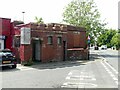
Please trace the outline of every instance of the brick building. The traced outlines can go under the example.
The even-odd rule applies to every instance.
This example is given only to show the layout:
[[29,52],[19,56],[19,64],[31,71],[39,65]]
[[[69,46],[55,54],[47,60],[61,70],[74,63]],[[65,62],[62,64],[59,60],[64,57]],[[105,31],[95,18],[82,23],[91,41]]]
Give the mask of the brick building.
[[[43,62],[56,61],[61,61],[69,59],[75,59],[77,56],[77,59],[87,59],[88,57],[87,43],[85,42],[87,41],[85,28],[78,27],[67,25],[54,23],[46,24],[41,24],[29,23],[27,24],[18,25],[15,27],[14,28],[15,33],[14,38],[14,52],[18,52],[17,55],[20,59],[22,63],[31,60],[39,61]],[[29,33],[27,32],[26,34],[26,31],[29,31]],[[28,41],[24,42],[26,38],[26,40]],[[30,30],[27,30],[28,29]]]
[[[88,57],[88,53],[86,41],[87,41],[85,28],[78,27],[67,25],[55,23],[45,24],[39,24],[33,23],[23,24],[23,22],[19,22],[17,21],[11,22],[11,19],[4,18],[0,18],[0,49],[4,49],[7,48],[12,50],[20,62],[26,62],[31,59],[32,60],[44,62],[54,61],[58,61],[72,59],[87,59]],[[28,37],[28,34],[24,35],[24,37],[23,38],[22,28],[25,27],[30,29],[30,33],[29,44],[22,43],[21,38],[25,39],[26,38]],[[25,41],[24,39],[23,42]],[[26,29],[25,31],[27,31]]]
[[12,26],[11,19],[5,18],[0,18],[0,49],[4,49],[7,48],[12,50],[12,45],[13,35],[13,31],[14,33]]

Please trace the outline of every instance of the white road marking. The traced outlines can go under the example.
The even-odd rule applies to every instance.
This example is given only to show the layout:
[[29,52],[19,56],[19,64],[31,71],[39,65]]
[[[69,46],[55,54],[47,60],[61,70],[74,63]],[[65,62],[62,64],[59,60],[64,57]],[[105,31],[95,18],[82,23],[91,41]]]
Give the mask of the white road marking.
[[70,76],[67,76],[66,79],[70,79]]
[[68,84],[69,83],[64,83],[63,86],[67,86]]
[[91,80],[96,81],[96,78],[92,78]]
[[80,76],[75,75],[70,77],[74,77],[76,78],[85,77],[90,77],[88,76],[84,76],[78,75]]
[[104,61],[115,73],[118,74],[118,71],[110,65],[110,64],[105,61]]
[[[82,76],[74,76],[70,77],[72,76],[68,76],[67,75],[66,80],[86,80],[86,79],[91,81],[95,81],[97,79],[93,77],[86,76],[82,77],[84,76],[80,77]],[[77,78],[76,79],[76,77],[77,77]]]
[[92,83],[78,83],[72,82],[74,83],[68,82],[64,83],[61,87],[68,87],[72,85],[76,85],[79,86],[80,85],[85,87],[85,85],[88,86],[92,87],[94,87],[92,88],[97,87],[97,85]]
[[113,80],[117,81],[119,80],[115,77],[114,76]]
[[[84,87],[85,85],[88,86],[93,87],[97,87],[97,85],[93,83],[80,83],[85,81],[83,80],[92,81],[96,81],[96,79],[93,74],[92,74],[89,72],[81,71],[81,72],[78,70],[72,70],[72,71],[68,73],[67,77],[64,79],[66,80],[65,83],[63,83],[61,87],[64,87],[62,88],[67,87]],[[76,81],[77,79],[77,83]]]
[[115,82],[118,86],[118,81],[116,81]]
[[119,84],[115,82],[117,81],[118,83],[118,80],[112,72],[107,68],[103,62],[100,63],[104,66],[105,69],[110,75],[117,85]]
[[[103,57],[101,55],[101,59],[102,57],[104,61],[116,74],[118,74],[118,71],[114,68],[108,63],[106,62],[107,60]],[[99,52],[98,55],[100,55]]]
[[82,74],[85,72],[80,72]]
[[67,75],[72,75],[72,72],[71,72]]
[[80,78],[80,80],[85,80],[82,78]]

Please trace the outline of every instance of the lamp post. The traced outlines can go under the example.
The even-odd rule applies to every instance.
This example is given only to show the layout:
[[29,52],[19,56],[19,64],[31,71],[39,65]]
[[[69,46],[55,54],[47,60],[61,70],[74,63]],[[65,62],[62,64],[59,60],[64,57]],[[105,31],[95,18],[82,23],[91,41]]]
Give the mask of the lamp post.
[[[21,36],[21,40],[22,42],[22,38],[24,39],[23,42],[20,43],[22,44],[25,40],[25,28],[23,27],[24,28],[21,32],[23,33],[20,33],[24,36],[22,37]],[[25,12],[23,10],[22,14],[23,12],[23,25],[24,23],[24,14]]]
[[24,22],[24,14],[25,12],[23,10],[22,14],[23,12],[23,24]]

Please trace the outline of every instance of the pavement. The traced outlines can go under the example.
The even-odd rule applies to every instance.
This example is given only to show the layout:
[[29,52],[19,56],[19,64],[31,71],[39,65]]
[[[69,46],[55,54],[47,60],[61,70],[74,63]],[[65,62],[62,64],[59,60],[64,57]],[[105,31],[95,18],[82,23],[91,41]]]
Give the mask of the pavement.
[[75,64],[77,65],[84,64],[90,61],[91,60],[77,60],[71,61],[73,60],[69,61],[65,61],[53,62],[42,63],[40,62],[34,62],[34,64],[30,66],[24,66],[20,64],[17,64],[17,69],[22,70],[31,70],[36,68],[37,69],[42,69],[40,70],[47,69],[51,69],[58,68],[71,66],[72,64],[76,65]]

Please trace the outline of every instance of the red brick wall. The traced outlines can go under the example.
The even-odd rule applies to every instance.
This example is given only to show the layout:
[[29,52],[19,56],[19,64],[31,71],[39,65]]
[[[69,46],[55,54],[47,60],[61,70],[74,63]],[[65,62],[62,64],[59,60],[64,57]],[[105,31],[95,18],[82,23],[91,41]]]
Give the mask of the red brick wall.
[[[62,44],[60,45],[57,44],[57,40],[58,36],[61,36],[62,38],[62,43],[65,37],[65,35],[58,33],[53,32],[51,35],[50,32],[46,30],[45,29],[43,33],[43,30],[33,30],[32,33],[32,37],[37,37],[41,39],[42,37],[43,40],[41,44],[41,58],[42,62],[54,61],[58,61],[63,60],[63,45]],[[53,44],[52,45],[48,44],[48,36],[52,36],[53,38]]]
[[6,36],[10,35],[10,33],[11,29],[10,31],[11,25],[11,19],[1,18],[0,19],[2,19],[2,35],[6,35]]
[[[76,50],[73,50],[71,49],[71,50],[67,50],[67,57],[68,57],[68,60],[81,60],[82,59],[82,60],[88,60],[88,54],[89,53],[87,49],[82,49],[82,48],[78,50],[76,49]],[[82,50],[81,49],[82,49]]]
[[31,45],[21,45],[20,48],[20,55],[21,61],[27,61],[31,59],[32,59],[32,50]]
[[12,38],[13,40],[12,30],[11,25],[12,27],[11,23],[11,19],[4,18],[0,18],[1,23],[0,27],[1,25],[0,30],[0,35],[2,35],[6,36],[5,45],[7,47],[4,47],[12,50]]
[[[43,44],[42,49],[42,55],[41,60],[42,58],[43,62],[52,61],[59,61],[63,60],[63,47],[61,44],[60,46],[53,44],[55,45],[46,45],[45,48],[43,43],[42,46]],[[55,36],[54,39],[55,41]],[[54,41],[54,43],[55,43],[55,42]]]

